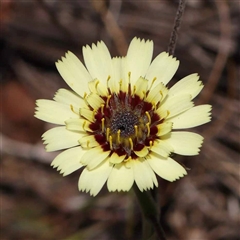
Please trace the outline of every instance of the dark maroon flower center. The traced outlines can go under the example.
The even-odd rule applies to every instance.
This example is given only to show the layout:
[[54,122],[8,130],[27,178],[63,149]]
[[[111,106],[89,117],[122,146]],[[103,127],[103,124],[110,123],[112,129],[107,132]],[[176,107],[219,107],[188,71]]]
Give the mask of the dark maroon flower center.
[[148,102],[144,101],[137,95],[132,95],[121,92],[120,93],[111,95],[107,97],[102,97],[105,102],[96,112],[95,117],[95,122],[90,124],[90,128],[93,132],[95,139],[102,147],[104,151],[110,150],[117,153],[119,156],[126,155],[126,157],[137,158],[137,155],[133,152],[142,150],[144,146],[150,146],[157,137],[158,128],[155,126],[161,122],[159,115],[155,113],[155,106]]

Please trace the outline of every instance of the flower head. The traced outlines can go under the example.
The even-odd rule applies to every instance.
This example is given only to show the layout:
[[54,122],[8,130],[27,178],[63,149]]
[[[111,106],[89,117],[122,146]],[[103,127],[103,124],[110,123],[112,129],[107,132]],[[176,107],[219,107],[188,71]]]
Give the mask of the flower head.
[[165,52],[161,53],[152,62],[153,42],[134,38],[131,42],[126,56],[112,58],[104,42],[99,42],[95,45],[83,47],[84,66],[81,62],[73,53],[69,52],[60,60],[56,64],[59,73],[72,90],[59,89],[52,100],[37,100],[36,117],[44,121],[60,125],[44,133],[42,137],[47,151],[52,151],[66,149],[53,160],[52,165],[65,176],[80,168],[84,167],[79,179],[79,190],[88,192],[92,195],[96,195],[107,181],[108,191],[128,191],[135,181],[141,191],[153,188],[158,185],[156,174],[169,181],[173,181],[187,174],[185,168],[171,158],[171,153],[186,155],[197,155],[204,139],[198,134],[186,131],[177,131],[181,129],[191,128],[209,122],[211,106],[207,105],[194,106],[193,100],[202,89],[203,85],[197,74],[192,74],[182,79],[169,89],[166,86],[175,73],[179,65],[179,61]]

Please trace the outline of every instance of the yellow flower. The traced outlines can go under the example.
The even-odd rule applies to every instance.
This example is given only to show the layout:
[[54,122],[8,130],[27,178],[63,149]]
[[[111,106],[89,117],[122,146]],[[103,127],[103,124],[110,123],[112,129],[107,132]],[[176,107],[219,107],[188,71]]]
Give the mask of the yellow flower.
[[178,131],[178,129],[192,128],[210,121],[211,105],[194,106],[193,100],[202,89],[203,85],[197,74],[192,74],[182,79],[169,89],[166,86],[175,73],[180,62],[166,52],[160,53],[151,63],[153,51],[153,42],[134,38],[131,42],[126,56],[112,58],[104,42],[99,42],[95,45],[83,47],[83,55],[86,68],[73,53],[69,52],[60,60],[56,64],[59,73],[72,90],[59,89],[52,100],[37,100],[36,117],[47,122],[60,125],[44,133],[42,137],[47,151],[53,151],[67,149],[61,153],[53,160],[52,165],[65,176],[80,168],[84,167],[78,182],[79,190],[88,192],[95,197],[107,181],[108,191],[129,191],[135,181],[141,191],[150,189],[158,185],[156,174],[169,181],[173,181],[187,174],[184,168],[170,157],[171,153],[189,156],[198,154],[204,138],[198,134],[186,131]]

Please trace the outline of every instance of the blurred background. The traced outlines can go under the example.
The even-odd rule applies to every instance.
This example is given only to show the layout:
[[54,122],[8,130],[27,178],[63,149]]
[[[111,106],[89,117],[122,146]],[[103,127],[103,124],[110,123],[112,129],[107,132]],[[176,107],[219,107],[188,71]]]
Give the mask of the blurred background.
[[[147,0],[143,1],[131,0],[102,0],[92,1],[70,0],[0,0],[0,28],[1,128],[1,191],[1,240],[96,240],[130,240],[141,239],[141,215],[138,204],[133,193],[108,193],[105,187],[95,199],[84,193],[78,192],[77,186],[80,170],[64,178],[49,165],[57,153],[46,153],[40,136],[52,126],[33,117],[36,99],[46,98],[50,100],[60,87],[68,88],[56,70],[55,63],[67,50],[72,50],[82,61],[82,46],[102,39],[109,48],[112,56],[124,55],[131,39],[136,36],[154,41],[154,57],[162,51],[167,50],[177,7],[178,1]],[[196,100],[196,104],[209,103],[213,105],[213,117],[211,122],[193,130],[203,135],[205,139],[200,155],[192,157],[173,156],[189,169],[188,176],[171,184],[159,178],[160,190],[161,221],[169,240],[240,240],[240,212],[239,207],[240,193],[239,136],[240,50],[240,2],[236,0],[188,0],[175,53],[180,62],[180,66],[171,84],[185,76],[195,72],[199,73],[205,87]]]

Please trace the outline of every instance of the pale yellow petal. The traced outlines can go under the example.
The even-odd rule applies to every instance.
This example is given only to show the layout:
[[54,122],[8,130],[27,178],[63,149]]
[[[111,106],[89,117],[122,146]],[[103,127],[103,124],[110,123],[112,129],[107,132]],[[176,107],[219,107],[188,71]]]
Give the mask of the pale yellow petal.
[[148,155],[148,151],[149,152],[147,147],[145,146],[139,151],[134,151],[135,154],[139,157],[144,157]]
[[149,87],[150,87],[154,88],[157,84],[162,83],[166,86],[166,85],[172,78],[176,72],[179,65],[179,61],[175,58],[171,56],[169,56],[169,54],[165,52],[163,52],[157,56],[153,61],[150,66],[145,77],[145,78],[149,80]]
[[163,101],[168,93],[168,90],[163,83],[160,83],[153,88],[151,88],[147,96],[146,101],[151,102],[156,104],[161,101]]
[[119,92],[120,84],[119,86],[120,80],[121,80],[123,76],[122,75],[122,58],[118,57],[116,57],[112,59],[112,62],[113,72],[108,81],[108,86],[112,93],[114,92],[117,93]]
[[[54,168],[59,167],[59,166],[68,162],[73,158],[78,158],[79,154],[81,156],[85,151],[79,146],[78,146],[66,150],[57,155],[52,162],[51,165]],[[80,157],[79,159],[79,165],[80,163]]]
[[144,77],[150,65],[152,59],[153,49],[153,42],[149,40],[145,41],[143,38],[141,41],[141,39],[134,37],[129,46],[126,58],[128,63],[129,71],[131,74],[130,78],[132,87],[140,77]]
[[80,108],[80,112],[79,110],[80,115],[86,119],[91,122],[94,122],[95,118],[94,116],[94,112],[88,108]]
[[74,107],[79,109],[81,107],[87,107],[85,102],[84,99],[74,92],[66,89],[59,89],[56,93],[53,99],[57,102],[67,104],[68,106],[72,105]]
[[77,93],[81,96],[83,97],[86,92],[87,94],[88,90],[88,81],[91,81],[92,79],[88,72],[84,66],[81,62],[74,54],[69,51],[68,51],[65,56],[66,57],[62,57],[62,62],[60,59],[57,63],[56,61],[56,66],[60,74],[67,84]]
[[157,125],[158,131],[157,136],[162,136],[168,133],[172,130],[172,125],[174,125],[170,122],[164,122],[161,124]]
[[203,137],[200,135],[195,133],[189,132],[171,132],[171,133],[160,138],[168,144],[171,145],[174,150],[174,154],[175,153],[188,156],[194,155],[198,155],[200,150],[200,148],[203,142]]
[[57,170],[65,176],[68,175],[82,167],[84,166],[80,163],[81,156],[84,154],[85,151],[82,148],[78,146],[78,147],[71,148],[62,152],[55,158],[51,164],[55,169],[57,166]]
[[92,93],[86,97],[86,99],[88,103],[92,108],[96,110],[96,109],[100,108],[101,104],[104,104],[104,101],[98,94]]
[[108,178],[110,173],[112,169],[112,164],[110,164],[108,160],[105,160],[96,168],[92,170],[90,170],[86,168],[83,171],[79,179],[78,185],[79,191],[83,191],[90,192],[90,195],[96,196],[99,192],[105,183]]
[[79,145],[78,141],[83,135],[80,133],[75,132],[67,130],[65,127],[56,127],[49,130],[42,135],[43,141],[44,139],[44,144],[46,144],[46,151],[51,152],[49,151],[54,151],[68,148],[73,147]]
[[142,191],[151,189],[154,187],[154,183],[157,187],[158,185],[158,183],[155,175],[152,169],[149,165],[147,161],[148,160],[141,159],[137,159],[139,160],[132,161],[134,179],[137,185],[141,192]]
[[95,139],[94,135],[87,135],[85,136],[84,136],[78,141],[82,148],[87,149],[92,148],[98,146],[99,146],[99,144]]
[[99,79],[101,83],[107,86],[107,80],[112,74],[112,62],[110,54],[104,42],[101,41],[96,44],[98,45],[92,44],[92,48],[91,49],[88,45],[85,47],[83,47],[83,53],[84,61],[88,70],[91,75],[92,79]]
[[107,184],[108,189],[110,192],[117,191],[129,191],[133,184],[134,180],[133,170],[132,167],[126,167],[125,163],[119,163],[121,164],[116,164],[113,168],[111,173],[108,179]]
[[129,87],[130,79],[129,69],[128,62],[126,57],[122,57],[121,60],[121,78],[119,84],[119,90],[121,90],[123,92],[127,92]]
[[202,82],[197,80],[199,80],[199,78],[198,74],[194,73],[196,74],[192,74],[185,77],[176,83],[169,91],[168,95],[171,96],[181,95],[188,94],[192,96],[192,99],[194,99],[199,93],[202,90],[203,86]]
[[148,81],[148,80],[141,77],[136,81],[135,88],[135,89],[134,93],[140,97],[142,100],[145,96],[147,91]]
[[155,152],[156,154],[160,155],[165,158],[169,156],[171,152],[174,152],[174,148],[169,144],[165,141],[160,140],[156,140],[155,139],[154,144],[151,148],[151,151]]
[[33,115],[37,118],[50,123],[64,125],[65,120],[69,119],[70,118],[77,118],[79,117],[78,114],[73,111],[72,110],[70,105],[68,105],[50,100],[48,100],[40,99],[36,101],[36,106],[37,104],[35,115]]
[[191,100],[191,95],[176,95],[178,96],[171,97],[166,99],[166,100],[157,110],[157,112],[160,116],[164,114],[166,111],[169,112],[167,119],[168,118],[169,118],[179,114],[193,107],[194,105],[192,101]]
[[101,81],[97,80],[96,88],[97,92],[100,96],[108,96],[108,92],[107,85],[106,83],[102,83]]
[[88,86],[91,93],[93,93],[97,94],[97,88],[96,87],[98,80],[96,79],[93,80],[88,82]]
[[151,154],[149,159],[147,159],[148,162],[151,167],[155,173],[156,173],[162,178],[171,182],[180,178],[187,174],[186,170],[178,163],[171,158],[165,158],[158,156],[160,155]]
[[65,121],[66,127],[68,130],[74,131],[78,131],[82,132],[82,134],[87,131],[91,132],[93,131],[89,128],[90,122],[84,119],[67,119],[69,120]]
[[98,79],[94,79],[94,80],[89,82],[88,86],[91,93],[97,94],[101,96],[107,96],[108,94],[108,92],[107,85],[106,85],[103,83]]
[[97,147],[92,148],[87,151],[86,152],[82,157],[81,159],[81,163],[84,165],[86,165],[89,170],[91,170],[96,167],[109,156],[110,152],[111,151],[104,151],[101,146],[97,146]]
[[113,152],[114,153],[110,156],[109,161],[113,164],[119,164],[120,163],[125,159],[126,155],[119,156],[117,153]]
[[182,129],[195,127],[206,123],[211,121],[211,112],[212,106],[210,105],[199,105],[201,106],[196,106],[178,115],[168,119],[168,121],[172,122],[173,124],[173,129]]

